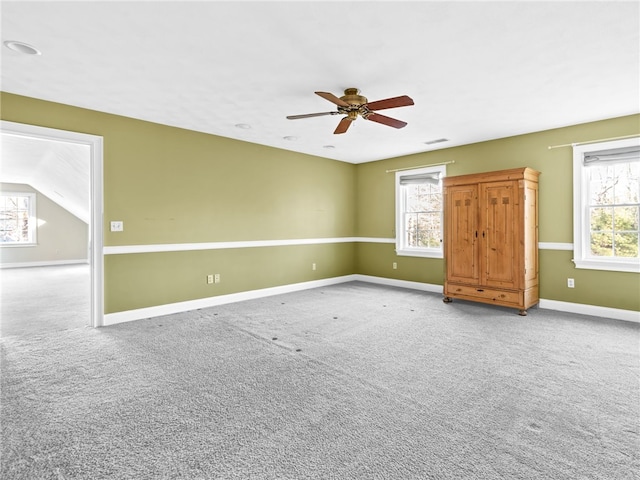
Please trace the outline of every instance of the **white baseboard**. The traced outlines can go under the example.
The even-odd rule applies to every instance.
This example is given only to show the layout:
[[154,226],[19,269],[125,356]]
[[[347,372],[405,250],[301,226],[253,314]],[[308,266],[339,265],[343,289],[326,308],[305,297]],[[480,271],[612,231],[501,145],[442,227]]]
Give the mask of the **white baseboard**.
[[553,300],[540,299],[539,306],[541,308],[572,313],[594,316],[640,323],[640,312],[593,305],[571,303]]
[[[195,300],[112,313],[104,315],[103,326],[172,314],[247,300],[260,298],[353,281],[359,281],[442,294],[443,290],[443,285],[432,284],[356,274],[267,288]],[[640,312],[604,307],[541,299],[539,303],[540,308],[634,322],[640,323]]]
[[346,275],[348,276],[336,277],[319,280],[286,285],[211,297],[188,301],[143,308],[107,314],[104,315],[103,326],[111,325],[124,322],[166,315],[242,301],[282,294],[352,281],[357,280],[355,275]]
[[87,264],[90,262],[86,259],[79,259],[73,260],[42,261],[32,262],[8,263],[0,264],[0,269],[11,268],[21,268],[34,267],[53,266],[67,265],[80,264]]
[[443,294],[443,285],[430,284],[419,282],[409,281],[387,278],[355,274],[353,280],[355,280],[378,284],[391,286],[430,292]]

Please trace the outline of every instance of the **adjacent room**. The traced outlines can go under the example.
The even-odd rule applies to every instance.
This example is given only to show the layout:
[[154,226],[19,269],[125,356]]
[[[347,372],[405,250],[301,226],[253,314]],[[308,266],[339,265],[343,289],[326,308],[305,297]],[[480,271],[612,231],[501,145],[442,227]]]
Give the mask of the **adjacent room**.
[[2,1],[1,59],[0,262],[1,428],[0,477],[14,479],[636,479],[640,473],[640,9],[638,2],[404,2],[176,1]]

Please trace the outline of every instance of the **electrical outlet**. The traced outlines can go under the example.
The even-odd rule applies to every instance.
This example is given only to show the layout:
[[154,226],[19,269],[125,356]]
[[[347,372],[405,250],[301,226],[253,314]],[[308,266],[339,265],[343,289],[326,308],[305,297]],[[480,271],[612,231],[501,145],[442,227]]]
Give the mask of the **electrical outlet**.
[[312,263],[312,270],[314,270],[315,272],[316,268],[316,263]]
[[119,232],[123,231],[123,221],[111,221],[110,224],[110,231],[113,232]]
[[213,284],[214,282],[214,276],[212,275],[207,275],[207,284]]
[[214,283],[220,283],[221,279],[221,278],[220,274],[215,274],[214,279]]
[[393,269],[397,269],[397,262],[393,262],[392,267]]
[[567,281],[567,287],[570,288],[575,288],[575,283],[573,278],[568,278]]

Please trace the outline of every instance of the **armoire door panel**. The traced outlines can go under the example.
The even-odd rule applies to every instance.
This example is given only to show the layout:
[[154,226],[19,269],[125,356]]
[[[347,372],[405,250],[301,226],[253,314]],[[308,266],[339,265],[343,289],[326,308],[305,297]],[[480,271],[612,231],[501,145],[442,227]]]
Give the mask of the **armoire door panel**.
[[477,282],[479,269],[476,244],[477,240],[477,186],[471,185],[450,188],[448,192],[449,197],[446,213],[449,219],[447,223],[447,259],[447,276],[451,281]]
[[482,249],[480,256],[482,260],[481,269],[481,284],[489,286],[516,287],[517,282],[515,257],[518,238],[518,224],[516,220],[517,206],[517,182],[507,181],[509,182],[496,182],[481,185],[481,211]]

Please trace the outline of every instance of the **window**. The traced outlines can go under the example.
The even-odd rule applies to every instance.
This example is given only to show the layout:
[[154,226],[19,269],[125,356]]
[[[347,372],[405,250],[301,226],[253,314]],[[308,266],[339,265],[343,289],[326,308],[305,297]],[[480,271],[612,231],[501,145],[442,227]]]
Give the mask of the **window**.
[[24,192],[19,193],[15,192],[3,192],[0,196],[0,245],[32,245],[36,243],[36,224],[35,207],[36,202],[34,193]]
[[640,272],[640,140],[636,138],[574,147],[574,261],[577,268],[634,272]]
[[396,172],[396,251],[397,255],[443,258],[442,246],[443,212],[442,180],[446,173],[444,165]]

